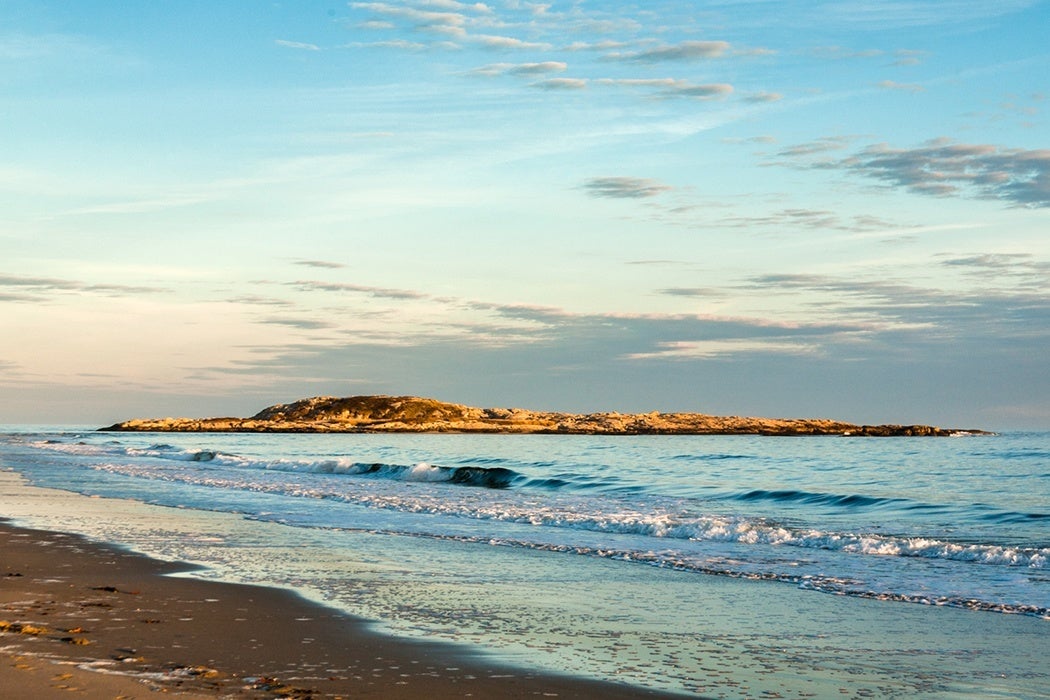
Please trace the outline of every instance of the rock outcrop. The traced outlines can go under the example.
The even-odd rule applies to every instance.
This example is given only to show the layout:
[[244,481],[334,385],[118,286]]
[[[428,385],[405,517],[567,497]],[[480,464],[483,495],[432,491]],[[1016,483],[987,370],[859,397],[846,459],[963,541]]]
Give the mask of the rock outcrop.
[[412,396],[356,396],[347,398],[317,397],[271,406],[248,418],[174,418],[129,420],[99,430],[105,431],[170,432],[310,432],[329,433],[380,432],[420,432],[629,435],[660,434],[751,434],[793,436],[804,435],[878,436],[945,436],[963,433],[983,433],[976,430],[959,431],[923,425],[858,425],[826,419],[779,419],[708,415],[696,413],[662,413],[628,414],[613,412],[582,414],[534,411],[514,408],[478,408]]

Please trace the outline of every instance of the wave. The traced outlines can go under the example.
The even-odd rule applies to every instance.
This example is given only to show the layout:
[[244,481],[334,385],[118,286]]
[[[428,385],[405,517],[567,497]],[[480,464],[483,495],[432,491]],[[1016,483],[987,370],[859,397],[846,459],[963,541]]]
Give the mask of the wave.
[[343,458],[313,461],[271,460],[249,460],[237,457],[227,457],[219,460],[219,464],[243,469],[340,475],[359,475],[403,481],[424,482],[446,482],[459,485],[499,489],[507,488],[524,477],[516,471],[502,467],[480,467],[476,466],[448,467],[421,462],[414,465],[405,465],[381,463],[362,463]]
[[[504,467],[486,467],[478,466],[444,467],[423,462],[412,465],[358,462],[345,458],[332,458],[317,460],[258,460],[216,450],[179,448],[169,444],[160,443],[144,448],[93,445],[85,443],[64,443],[48,441],[37,444],[48,449],[73,454],[101,457],[126,456],[139,458],[143,457],[184,462],[210,463],[215,467],[231,467],[241,469],[326,474],[365,475],[404,481],[433,482],[448,482],[453,484],[498,489],[504,489],[519,481],[528,481],[520,473]],[[477,461],[498,463],[504,460],[482,460]]]
[[819,505],[850,508],[868,508],[902,504],[908,502],[908,499],[896,498],[876,497],[859,494],[840,495],[798,490],[772,490],[756,489],[731,495],[729,500],[736,500],[745,502],[764,501],[773,501],[783,503],[800,503],[810,505]]
[[[834,532],[793,527],[755,516],[694,515],[684,512],[681,505],[637,507],[612,499],[571,500],[567,502],[526,499],[423,499],[404,492],[389,493],[316,485],[271,483],[222,477],[213,472],[226,468],[254,471],[366,476],[387,481],[436,482],[498,490],[519,486],[556,490],[570,488],[578,493],[635,488],[620,486],[615,478],[582,477],[566,472],[537,480],[505,467],[466,466],[448,467],[421,462],[414,465],[358,462],[344,457],[315,460],[257,460],[213,450],[183,449],[161,444],[139,448],[70,444],[45,446],[50,449],[96,455],[115,454],[199,463],[209,474],[170,473],[141,464],[99,464],[98,469],[164,480],[227,486],[231,488],[276,492],[353,502],[368,507],[606,533],[637,535],[665,540],[691,540],[833,551],[858,555],[927,558],[1036,569],[1049,568],[1050,547],[1024,547],[982,543],[962,543],[927,537],[908,537],[869,533]],[[730,495],[729,500],[792,502],[854,508],[897,506],[907,509],[940,509],[944,507],[904,499],[786,490],[755,489]],[[992,511],[984,515],[1004,523],[1046,519],[1044,514]]]
[[[821,550],[851,555],[932,559],[1039,570],[1050,568],[1050,547],[1027,547],[984,543],[956,542],[930,537],[911,537],[859,532],[838,532],[795,527],[758,517],[690,513],[653,504],[643,507],[610,499],[573,498],[566,501],[516,497],[495,499],[484,497],[434,498],[430,495],[384,489],[346,489],[336,484],[274,482],[208,474],[157,471],[146,465],[100,464],[95,468],[113,473],[184,483],[339,501],[376,509],[569,530],[643,537],[666,541],[678,540]],[[404,481],[446,482],[500,489],[524,476],[505,468],[439,467],[423,463],[411,467],[326,460],[321,462],[264,463],[267,470],[322,472],[335,475],[344,473],[373,474]],[[235,466],[238,460],[219,456],[212,461]],[[257,470],[263,463],[251,462],[250,469]]]
[[969,517],[980,521],[998,524],[1019,524],[1050,520],[1050,514],[1044,513],[999,510],[984,504],[954,505],[927,503],[906,498],[872,496],[861,494],[839,494],[786,489],[782,490],[753,489],[728,495],[723,500],[752,503],[766,501],[782,504],[796,504],[844,509],[854,511],[881,509],[896,509],[904,511],[931,514],[959,513],[960,509]]

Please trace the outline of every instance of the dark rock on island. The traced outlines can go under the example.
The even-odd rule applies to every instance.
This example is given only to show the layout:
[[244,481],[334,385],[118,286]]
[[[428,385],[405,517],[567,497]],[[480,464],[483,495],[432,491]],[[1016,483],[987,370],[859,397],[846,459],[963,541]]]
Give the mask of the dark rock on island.
[[859,425],[827,419],[784,419],[710,415],[697,413],[661,413],[632,414],[613,412],[581,414],[535,411],[516,408],[479,408],[411,396],[356,396],[344,398],[317,397],[271,406],[248,418],[184,418],[134,419],[99,429],[105,431],[166,432],[279,432],[302,433],[380,433],[384,432],[449,433],[579,434],[596,435],[713,435],[746,434],[784,436],[817,435],[859,436],[947,436],[963,434],[988,434],[979,430],[955,430],[923,425]]

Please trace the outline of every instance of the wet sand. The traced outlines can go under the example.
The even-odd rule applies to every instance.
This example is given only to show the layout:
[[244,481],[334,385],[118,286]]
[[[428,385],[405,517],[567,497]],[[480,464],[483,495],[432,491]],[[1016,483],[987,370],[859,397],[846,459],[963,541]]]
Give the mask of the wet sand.
[[159,693],[191,698],[431,698],[668,698],[677,696],[591,680],[543,674],[489,663],[465,649],[451,645],[396,639],[370,631],[366,622],[319,605],[284,590],[164,575],[192,569],[188,565],[163,562],[64,533],[25,529],[0,521],[0,697],[115,699],[153,697]]

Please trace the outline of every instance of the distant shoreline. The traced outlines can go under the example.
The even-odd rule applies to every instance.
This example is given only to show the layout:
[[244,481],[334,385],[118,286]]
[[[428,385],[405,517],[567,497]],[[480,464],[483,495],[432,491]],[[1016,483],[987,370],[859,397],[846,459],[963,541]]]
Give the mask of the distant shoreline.
[[412,396],[354,396],[345,398],[317,397],[271,406],[250,417],[131,419],[98,430],[118,432],[262,432],[285,433],[447,433],[623,435],[730,435],[890,437],[904,436],[943,437],[962,435],[991,435],[987,431],[972,429],[948,429],[926,425],[860,425],[829,419],[795,419],[719,416],[697,413],[660,413],[629,414],[614,412],[581,414],[536,411],[514,408],[478,408]]

